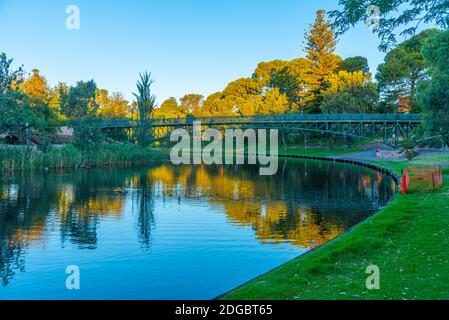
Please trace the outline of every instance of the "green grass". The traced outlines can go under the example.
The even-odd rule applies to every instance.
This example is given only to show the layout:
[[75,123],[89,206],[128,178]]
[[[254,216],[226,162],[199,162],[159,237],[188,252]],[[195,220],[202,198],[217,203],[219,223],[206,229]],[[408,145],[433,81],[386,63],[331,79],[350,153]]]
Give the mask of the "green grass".
[[41,151],[24,147],[4,147],[0,148],[0,172],[5,172],[31,170],[48,168],[49,169],[60,169],[69,168],[113,166],[127,166],[140,164],[144,164],[159,157],[163,157],[163,151],[156,149],[145,148],[135,145],[109,144],[111,145],[103,145],[85,150],[81,150],[71,145],[61,148],[53,148],[46,152]]
[[372,163],[382,166],[387,167],[395,171],[400,174],[404,171],[407,166],[416,166],[437,165],[441,165],[443,169],[443,173],[449,173],[449,154],[443,155],[436,155],[424,157],[420,157],[415,159],[411,161],[376,161]]
[[319,157],[336,156],[353,153],[358,152],[365,151],[366,149],[358,147],[344,148],[337,148],[332,150],[321,148],[310,148],[306,149],[302,148],[288,148],[288,150],[284,147],[279,149],[279,154],[283,155],[287,154],[291,155],[310,156]]
[[[300,299],[304,300],[331,299],[449,299],[449,183],[445,182],[443,189],[424,194],[398,195],[388,207],[346,233],[325,245],[278,268],[227,294],[223,299],[241,299],[245,300],[262,299]],[[380,268],[381,278],[381,290],[367,290],[365,283],[367,277],[366,268],[371,265],[376,265]],[[439,159],[435,157],[419,159],[412,162],[383,162],[379,163],[398,172],[407,165],[414,164],[419,165],[449,160],[446,156]],[[448,181],[448,170],[446,166],[444,179]]]

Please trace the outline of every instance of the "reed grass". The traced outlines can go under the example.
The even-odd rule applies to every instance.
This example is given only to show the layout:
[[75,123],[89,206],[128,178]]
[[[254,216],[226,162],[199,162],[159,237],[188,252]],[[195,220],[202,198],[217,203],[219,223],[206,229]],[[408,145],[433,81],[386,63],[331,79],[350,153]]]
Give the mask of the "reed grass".
[[0,172],[22,171],[41,169],[53,169],[102,167],[111,166],[127,166],[139,164],[144,164],[156,159],[161,159],[165,153],[161,150],[141,147],[136,145],[131,145],[107,144],[81,150],[72,145],[59,148],[52,148],[45,152],[36,149],[19,146],[12,146],[0,148]]

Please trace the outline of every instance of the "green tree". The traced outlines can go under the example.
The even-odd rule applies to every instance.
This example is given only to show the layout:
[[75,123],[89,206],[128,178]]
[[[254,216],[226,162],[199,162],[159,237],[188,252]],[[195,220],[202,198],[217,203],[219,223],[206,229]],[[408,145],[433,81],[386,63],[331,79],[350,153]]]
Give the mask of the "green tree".
[[284,94],[287,97],[290,108],[292,111],[299,103],[299,97],[300,99],[299,93],[300,87],[298,78],[290,73],[289,72],[288,67],[286,67],[280,71],[274,73],[271,77],[270,87],[273,88],[278,89],[280,94]]
[[350,72],[361,71],[365,74],[369,74],[369,69],[368,62],[367,58],[359,56],[355,56],[357,57],[351,57],[347,58],[342,61],[341,62],[338,69],[341,70]]
[[7,137],[20,143],[27,143],[32,140],[37,143],[39,142],[39,135],[44,131],[49,129],[45,115],[41,112],[40,108],[34,109],[31,108],[29,99],[19,88],[23,81],[23,71],[21,67],[15,70],[11,68],[13,60],[8,58],[3,52],[0,56],[0,134],[6,135]]
[[0,56],[0,93],[6,93],[10,91],[18,88],[23,81],[24,76],[22,66],[15,70],[12,69],[11,66],[13,59],[8,59],[5,53],[1,53]]
[[76,86],[71,86],[66,93],[64,86],[59,86],[59,95],[60,107],[62,115],[68,119],[72,120],[76,120],[74,127],[74,135],[75,145],[81,148],[88,148],[102,142],[104,138],[100,129],[90,124],[98,120],[97,114],[98,106],[96,99],[97,87],[94,80],[85,82],[81,81],[77,82]]
[[74,130],[74,144],[79,148],[83,150],[91,148],[96,146],[102,143],[105,139],[105,136],[100,128],[91,124],[99,119],[93,114],[89,114],[78,120],[75,125]]
[[319,10],[314,24],[310,25],[310,29],[306,34],[306,45],[305,50],[307,54],[306,57],[310,64],[310,72],[307,87],[308,87],[307,94],[305,98],[307,103],[310,103],[310,111],[315,112],[319,111],[319,106],[323,100],[322,91],[326,89],[328,79],[337,69],[341,61],[339,57],[334,54],[336,49],[337,39],[331,27],[331,20],[325,20],[325,10]]
[[421,83],[418,88],[417,102],[424,112],[425,124],[424,124],[427,134],[432,137],[441,136],[444,144],[449,146],[449,68],[448,64],[449,58],[449,30],[439,33],[430,39],[428,43],[424,46],[423,51],[426,60],[430,67],[431,80]]
[[80,80],[74,87],[70,87],[68,93],[61,92],[62,94],[60,98],[61,109],[61,113],[69,119],[80,119],[97,113],[98,106],[95,100],[97,87],[94,80],[85,82]]
[[41,117],[33,110],[29,106],[27,98],[21,93],[17,91],[9,91],[5,93],[0,93],[0,134],[7,136],[10,140],[14,140],[20,143],[25,143],[30,141],[32,136],[36,136],[38,132],[38,129],[45,128],[46,126],[45,120]]
[[[445,0],[342,0],[338,0],[343,9],[330,12],[330,16],[335,19],[333,26],[339,33],[343,33],[360,22],[366,21],[373,13],[366,9],[371,5],[378,6],[380,16],[379,27],[373,30],[378,35],[381,40],[380,48],[384,51],[396,44],[396,33],[398,29],[403,30],[400,35],[414,35],[421,24],[435,24],[441,28],[445,28],[449,27],[449,1]],[[405,8],[400,11],[399,8]]]
[[435,28],[424,31],[399,45],[394,49],[387,53],[384,62],[378,67],[378,71],[376,76],[382,96],[390,110],[397,112],[398,104],[398,99],[403,98],[413,103],[417,84],[427,78],[427,70],[428,66],[422,53],[422,49],[428,39],[438,32]]
[[143,146],[147,146],[151,139],[151,123],[153,111],[156,106],[156,97],[152,94],[151,87],[154,81],[151,77],[151,73],[145,72],[142,74],[140,74],[140,79],[137,83],[137,93],[133,93],[136,99],[139,112],[140,131],[139,138],[139,143]]
[[375,112],[379,98],[379,94],[377,89],[377,85],[371,82],[370,82],[359,85],[352,86],[334,94],[326,95],[322,104],[320,107],[323,113],[349,114],[362,113],[371,113]]

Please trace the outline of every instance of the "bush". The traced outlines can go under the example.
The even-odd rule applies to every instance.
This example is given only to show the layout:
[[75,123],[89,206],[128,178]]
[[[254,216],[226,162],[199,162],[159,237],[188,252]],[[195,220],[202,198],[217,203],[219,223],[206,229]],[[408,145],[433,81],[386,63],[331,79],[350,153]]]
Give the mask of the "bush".
[[410,161],[417,157],[419,154],[419,153],[416,149],[416,145],[414,142],[410,141],[404,141],[402,146],[402,150],[400,152]]

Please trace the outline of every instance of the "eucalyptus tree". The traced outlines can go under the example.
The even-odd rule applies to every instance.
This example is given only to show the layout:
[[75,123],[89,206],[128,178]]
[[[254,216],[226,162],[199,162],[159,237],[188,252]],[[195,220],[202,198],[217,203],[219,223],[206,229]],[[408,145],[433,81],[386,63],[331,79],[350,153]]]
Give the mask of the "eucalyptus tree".
[[426,60],[430,66],[430,71],[431,79],[423,82],[418,86],[417,95],[417,100],[424,113],[424,126],[429,136],[434,137],[439,136],[445,146],[449,146],[449,67],[448,63],[449,59],[449,30],[439,33],[429,40],[427,44],[423,47],[423,52]]
[[380,49],[384,51],[392,47],[396,44],[396,33],[400,30],[400,36],[411,36],[416,34],[422,24],[433,24],[444,30],[449,27],[449,0],[339,0],[339,4],[341,9],[330,12],[330,16],[334,19],[333,27],[336,29],[338,34],[346,32],[349,28],[354,27],[357,23],[365,21],[368,23],[376,22],[372,28],[373,32],[377,34],[381,41]]
[[152,94],[151,87],[154,81],[151,77],[151,73],[145,72],[143,74],[139,74],[141,79],[137,82],[137,93],[132,93],[136,97],[139,114],[139,125],[140,129],[139,136],[139,143],[143,146],[147,146],[151,138],[151,123],[153,112],[156,107],[156,97]]
[[412,109],[415,108],[415,91],[417,85],[421,82],[428,79],[428,72],[429,64],[426,60],[422,52],[423,47],[429,39],[436,35],[439,31],[436,29],[427,29],[400,44],[395,48],[388,52],[383,63],[378,68],[376,76],[383,99],[390,107],[389,110],[395,110],[390,106],[394,106],[399,97],[405,97],[410,101]]

